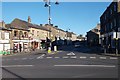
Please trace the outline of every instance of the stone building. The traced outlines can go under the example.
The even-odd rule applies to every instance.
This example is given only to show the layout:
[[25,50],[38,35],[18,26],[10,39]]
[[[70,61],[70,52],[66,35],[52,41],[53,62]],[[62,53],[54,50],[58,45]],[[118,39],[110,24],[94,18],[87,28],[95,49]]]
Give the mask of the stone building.
[[87,32],[87,45],[92,46],[97,46],[101,44],[100,41],[100,24],[97,24],[97,26],[91,30]]
[[120,1],[118,0],[115,1],[117,2],[112,2],[107,8],[101,16],[100,18],[101,30],[100,29],[101,33],[100,31],[101,35],[101,39],[100,37],[102,44],[103,47],[108,49],[108,48],[112,50],[113,51],[115,51],[115,48],[119,50],[120,50]]
[[6,51],[10,51],[11,45],[10,46],[11,40],[10,42],[11,34],[11,30],[6,28],[5,26],[5,22],[3,21],[1,22],[0,23],[0,53],[4,52],[2,51],[8,52]]

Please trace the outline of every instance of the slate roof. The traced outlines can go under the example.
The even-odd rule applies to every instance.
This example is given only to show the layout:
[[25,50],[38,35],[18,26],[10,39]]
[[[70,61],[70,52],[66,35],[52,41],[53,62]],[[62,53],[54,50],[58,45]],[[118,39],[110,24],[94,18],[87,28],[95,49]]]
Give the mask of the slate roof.
[[12,24],[7,24],[6,27],[9,28],[7,27],[12,28],[26,30],[28,30],[30,28],[35,28],[43,30],[49,31],[49,30],[41,26],[35,24],[29,23],[26,21],[16,18],[10,23]]

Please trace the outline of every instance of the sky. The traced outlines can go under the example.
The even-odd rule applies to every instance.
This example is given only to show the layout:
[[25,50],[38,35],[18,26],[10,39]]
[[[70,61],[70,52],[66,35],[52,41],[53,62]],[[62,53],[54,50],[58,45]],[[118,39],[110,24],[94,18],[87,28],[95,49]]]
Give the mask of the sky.
[[[81,34],[86,35],[86,32],[95,27],[100,21],[100,17],[107,7],[109,6],[110,2],[60,2],[60,4],[59,5],[55,5],[54,2],[52,2],[51,7],[51,12],[52,24],[56,25],[60,28],[66,31],[67,30],[71,31],[77,34],[77,35]],[[28,16],[32,17],[31,18],[32,23],[37,24],[47,24],[48,22],[48,8],[44,7],[44,2],[2,2],[2,21],[3,19],[5,23],[10,23],[16,18],[18,18],[27,21]]]

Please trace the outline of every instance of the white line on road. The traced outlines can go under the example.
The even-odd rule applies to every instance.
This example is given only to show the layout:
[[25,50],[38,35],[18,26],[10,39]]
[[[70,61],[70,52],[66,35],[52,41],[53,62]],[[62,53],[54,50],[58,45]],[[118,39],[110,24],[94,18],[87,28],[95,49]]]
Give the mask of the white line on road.
[[61,58],[70,58],[68,56],[64,56]]
[[22,60],[26,60],[28,58],[22,58]]
[[61,58],[59,57],[53,57],[56,58]]
[[100,59],[106,59],[106,57],[100,57]]
[[55,65],[53,66],[60,67],[117,67],[114,65]]
[[110,59],[119,59],[116,57],[110,57]]
[[76,56],[72,56],[71,58],[78,58]]
[[89,57],[92,59],[96,59],[96,57]]
[[34,65],[7,65],[5,66],[1,66],[4,67],[32,67]]
[[40,56],[36,58],[39,59],[44,58],[42,57],[46,55],[44,54],[43,54]]
[[79,58],[84,59],[88,57],[82,56]]
[[53,57],[45,57],[49,59]]

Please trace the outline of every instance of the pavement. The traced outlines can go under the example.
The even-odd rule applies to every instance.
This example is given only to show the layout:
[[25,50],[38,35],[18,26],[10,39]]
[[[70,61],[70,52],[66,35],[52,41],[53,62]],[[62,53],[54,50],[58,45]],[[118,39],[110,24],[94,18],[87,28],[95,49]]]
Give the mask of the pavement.
[[[55,54],[48,55],[42,54],[38,54],[40,53],[39,51],[34,53],[29,54],[13,55],[15,56],[3,57],[2,60],[2,67],[1,65],[2,71],[2,77],[5,78],[18,78],[22,80],[28,78],[38,78],[38,80],[42,78],[66,78],[67,80],[76,79],[76,78],[79,80],[85,80],[80,78],[93,78],[96,80],[99,78],[99,79],[104,80],[111,80],[118,79],[119,63],[119,57],[114,57],[102,55],[94,54],[89,53],[87,47],[86,49],[82,47],[76,48],[73,46],[65,46],[60,49],[62,51],[60,51]],[[87,53],[84,53],[85,52]]]

